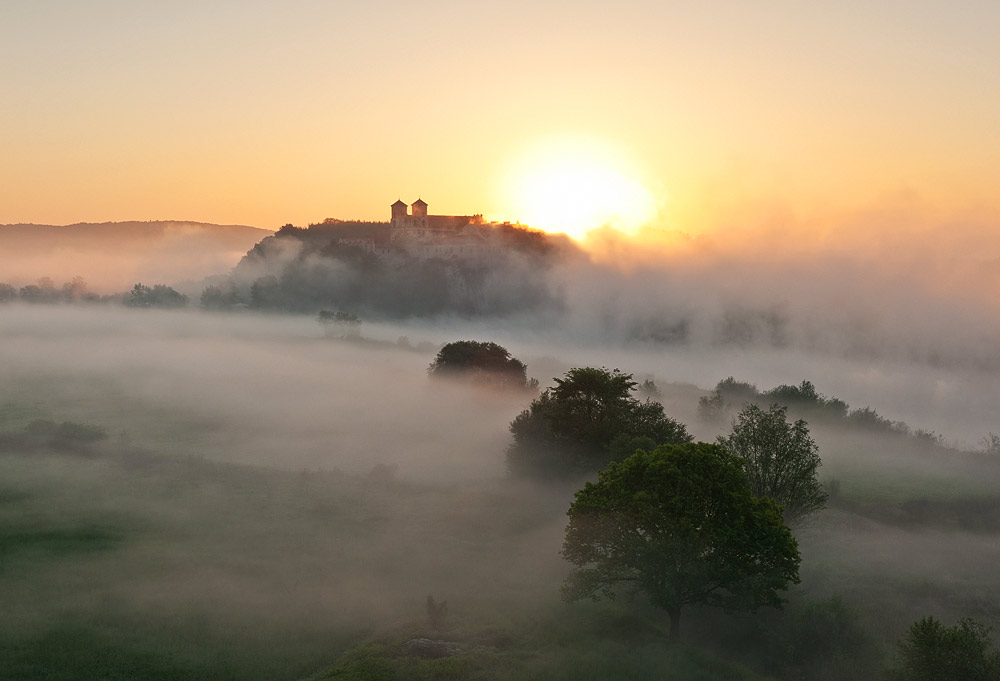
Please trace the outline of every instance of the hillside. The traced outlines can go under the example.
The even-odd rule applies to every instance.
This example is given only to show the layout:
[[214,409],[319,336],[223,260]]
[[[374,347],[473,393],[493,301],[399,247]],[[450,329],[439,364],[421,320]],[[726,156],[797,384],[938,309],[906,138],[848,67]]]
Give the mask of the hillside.
[[20,287],[48,276],[58,283],[79,275],[85,279],[90,289],[102,293],[122,291],[139,281],[174,284],[226,272],[255,244],[269,235],[270,231],[243,225],[220,225],[182,221],[82,223],[63,226],[24,224],[0,225],[0,281]]
[[217,279],[201,299],[204,306],[221,309],[242,306],[263,310],[313,313],[322,309],[346,310],[370,318],[431,317],[441,315],[484,317],[559,309],[561,296],[547,276],[553,265],[580,252],[565,237],[549,235],[520,225],[471,223],[452,229],[394,229],[389,223],[329,220],[303,229],[287,225],[249,250],[226,280]]

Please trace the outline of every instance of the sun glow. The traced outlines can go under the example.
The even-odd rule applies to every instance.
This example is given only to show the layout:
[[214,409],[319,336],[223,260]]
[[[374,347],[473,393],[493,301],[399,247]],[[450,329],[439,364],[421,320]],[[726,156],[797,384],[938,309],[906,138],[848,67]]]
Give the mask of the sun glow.
[[626,169],[628,165],[619,155],[593,145],[576,142],[544,146],[527,155],[518,165],[511,191],[517,219],[529,226],[551,232],[563,232],[578,240],[584,238],[589,230],[607,226],[632,233],[655,217],[657,203],[652,194]]

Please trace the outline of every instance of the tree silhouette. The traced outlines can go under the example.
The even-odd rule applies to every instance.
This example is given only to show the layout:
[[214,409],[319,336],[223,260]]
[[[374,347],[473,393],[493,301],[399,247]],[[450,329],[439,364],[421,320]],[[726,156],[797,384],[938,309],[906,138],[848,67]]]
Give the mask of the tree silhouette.
[[520,361],[513,357],[507,349],[494,342],[485,342],[464,340],[449,343],[442,347],[428,368],[429,375],[436,377],[458,377],[497,387],[510,388],[523,388],[527,385],[526,366]]
[[598,367],[572,368],[563,379],[556,379],[556,386],[543,392],[510,425],[513,441],[507,452],[508,467],[513,475],[547,478],[565,478],[596,472],[612,461],[624,458],[640,448],[652,448],[658,445],[689,442],[691,438],[684,425],[666,416],[661,404],[650,400],[640,401],[633,394],[637,386],[631,375]]
[[718,443],[741,461],[755,495],[773,498],[782,506],[785,521],[792,525],[825,506],[827,495],[817,477],[817,470],[821,463],[816,442],[810,437],[807,423],[801,419],[789,424],[787,418],[787,408],[773,403],[766,412],[755,404],[745,406],[735,419],[730,436],[718,438]]

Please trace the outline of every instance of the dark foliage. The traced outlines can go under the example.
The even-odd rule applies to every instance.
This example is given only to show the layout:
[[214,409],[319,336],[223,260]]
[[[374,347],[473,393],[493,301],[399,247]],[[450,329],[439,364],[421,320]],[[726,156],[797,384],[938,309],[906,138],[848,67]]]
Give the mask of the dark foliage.
[[166,285],[158,284],[150,288],[138,282],[124,299],[124,304],[129,307],[144,308],[177,308],[186,306],[189,298]]
[[572,368],[563,379],[556,379],[556,386],[546,390],[509,425],[514,439],[507,452],[508,467],[512,474],[546,479],[565,478],[593,473],[615,460],[621,460],[641,448],[651,448],[661,444],[679,444],[692,440],[684,425],[664,414],[663,406],[658,402],[638,400],[633,394],[637,386],[631,374],[599,368]]
[[800,589],[792,592],[781,610],[771,609],[762,610],[751,616],[723,619],[708,611],[692,613],[692,624],[688,628],[693,638],[732,660],[738,660],[751,668],[788,681],[839,681],[871,679],[882,664],[884,651],[880,648],[878,636],[863,624],[860,612],[839,596],[817,599],[806,597]]
[[251,307],[265,310],[315,313],[322,309],[347,309],[369,318],[423,317],[456,314],[467,317],[509,315],[527,311],[558,308],[558,297],[548,284],[546,272],[555,248],[544,234],[514,226],[477,225],[468,229],[478,230],[484,242],[492,245],[488,258],[441,254],[434,256],[390,240],[389,223],[367,223],[330,220],[304,229],[286,225],[278,233],[259,242],[234,270],[231,281],[240,283]]
[[8,432],[0,434],[0,448],[23,452],[45,449],[61,452],[73,452],[84,453],[89,451],[90,446],[107,438],[106,431],[100,427],[66,421],[59,423],[50,420],[38,419],[28,424],[23,431]]
[[968,618],[962,619],[955,626],[947,627],[932,616],[914,622],[898,645],[896,664],[885,674],[887,681],[939,681],[946,679],[969,681],[995,681],[1000,679],[1000,652],[993,650],[989,628]]
[[913,438],[917,443],[929,448],[944,448],[942,437],[932,432],[917,429],[913,430],[904,422],[891,420],[880,415],[871,407],[866,407],[851,409],[847,403],[835,397],[827,397],[817,392],[814,385],[806,379],[796,386],[783,384],[766,391],[760,391],[755,385],[728,377],[718,383],[710,395],[699,398],[698,411],[699,420],[709,423],[719,423],[749,404],[763,405],[776,404],[786,407],[796,415],[806,417],[811,421],[836,426],[847,426],[872,432]]
[[577,566],[567,579],[562,592],[568,600],[604,595],[612,598],[620,587],[631,593],[644,593],[652,604],[669,612],[672,638],[678,637],[681,608],[698,603],[731,611],[754,610],[762,606],[780,607],[782,600],[777,592],[798,581],[799,556],[796,542],[781,519],[780,510],[773,500],[754,496],[738,461],[718,446],[702,443],[662,446],[651,452],[640,451],[601,472],[597,483],[587,483],[568,510],[569,520],[562,555]]
[[34,304],[45,304],[91,302],[102,301],[101,297],[89,291],[86,283],[82,277],[77,276],[70,281],[64,283],[61,287],[57,287],[49,277],[43,277],[34,284],[24,286],[19,289],[7,283],[0,283],[0,303],[11,302],[18,300],[25,303]]
[[229,282],[222,285],[209,285],[203,291],[200,297],[200,303],[203,308],[210,310],[231,310],[240,305],[245,303],[237,288]]
[[458,377],[479,383],[502,388],[525,388],[527,384],[526,367],[522,362],[513,357],[507,349],[493,342],[470,341],[466,340],[451,342],[442,347],[429,367],[427,372],[434,377]]
[[817,478],[817,470],[821,463],[816,442],[810,437],[807,423],[801,419],[789,424],[787,418],[787,408],[773,403],[766,412],[755,404],[749,404],[738,414],[729,436],[718,438],[718,443],[741,462],[750,482],[751,488],[756,495],[775,499],[782,508],[785,521],[795,525],[811,513],[824,508],[827,496]]
[[828,398],[818,393],[810,381],[804,380],[798,386],[783,384],[766,391],[759,391],[755,385],[737,380],[731,376],[719,382],[711,395],[699,399],[699,417],[705,421],[718,421],[749,403],[760,404],[777,403],[814,418],[837,420],[848,416],[848,405],[842,400],[835,398]]
[[318,322],[326,328],[327,335],[343,338],[356,338],[360,336],[360,331],[362,323],[362,319],[358,316],[352,313],[340,311],[321,310],[318,314]]

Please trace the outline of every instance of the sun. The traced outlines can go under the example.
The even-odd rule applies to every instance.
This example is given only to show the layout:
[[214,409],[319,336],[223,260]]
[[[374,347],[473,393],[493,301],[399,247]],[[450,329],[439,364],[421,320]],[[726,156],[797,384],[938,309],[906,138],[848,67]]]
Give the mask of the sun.
[[607,226],[632,233],[655,216],[657,203],[652,194],[637,180],[620,153],[597,144],[576,141],[544,144],[536,146],[515,164],[510,192],[516,217],[521,223],[550,232],[563,232],[580,241],[592,229]]

